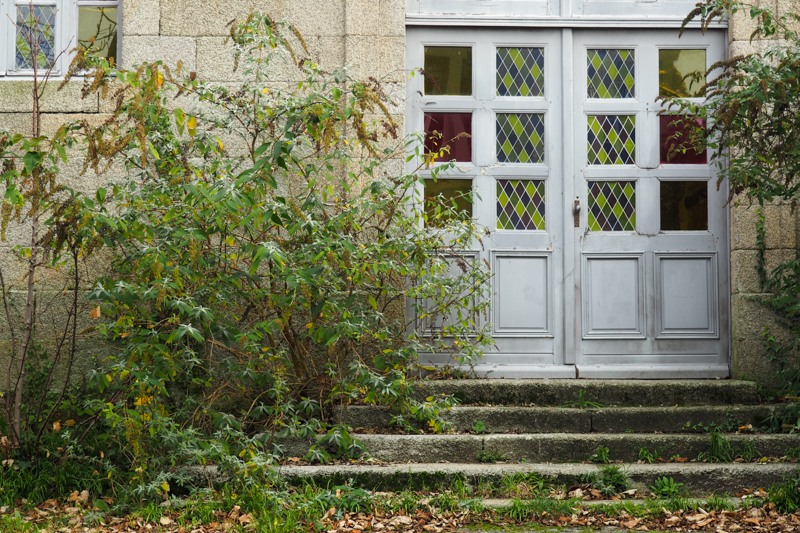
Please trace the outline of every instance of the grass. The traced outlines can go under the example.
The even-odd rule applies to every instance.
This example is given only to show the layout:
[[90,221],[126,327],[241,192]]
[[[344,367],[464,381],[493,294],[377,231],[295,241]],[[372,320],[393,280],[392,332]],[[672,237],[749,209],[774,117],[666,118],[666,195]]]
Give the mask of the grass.
[[629,486],[626,474],[619,466],[613,465],[602,467],[598,472],[584,475],[583,481],[591,485],[605,496],[613,496],[621,492],[628,490]]
[[651,452],[645,447],[637,448],[637,452],[639,460],[646,462],[651,464],[662,458],[661,452],[657,449],[655,449]]
[[489,451],[482,449],[477,456],[477,461],[481,463],[495,463],[499,461],[505,461],[506,459],[505,455],[498,451]]
[[682,483],[675,482],[672,477],[660,477],[655,480],[655,485],[650,486],[651,491],[659,498],[672,498],[679,497],[685,494],[684,484]]
[[579,396],[577,401],[568,402],[562,406],[565,407],[577,407],[581,409],[590,408],[601,408],[605,406],[602,403],[590,401],[586,399],[586,390],[579,390]]

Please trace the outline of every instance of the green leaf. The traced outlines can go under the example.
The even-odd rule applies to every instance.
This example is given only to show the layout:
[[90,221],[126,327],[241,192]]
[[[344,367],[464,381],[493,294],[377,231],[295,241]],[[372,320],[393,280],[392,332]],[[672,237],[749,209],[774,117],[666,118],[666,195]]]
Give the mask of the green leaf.
[[67,163],[67,156],[65,148],[60,144],[56,144],[56,148],[58,152],[60,157],[64,163]]
[[43,153],[38,151],[29,151],[23,158],[23,160],[27,174],[29,175],[33,173],[34,168],[39,165],[43,158]]
[[369,295],[369,302],[372,307],[377,310],[377,302],[373,295]]

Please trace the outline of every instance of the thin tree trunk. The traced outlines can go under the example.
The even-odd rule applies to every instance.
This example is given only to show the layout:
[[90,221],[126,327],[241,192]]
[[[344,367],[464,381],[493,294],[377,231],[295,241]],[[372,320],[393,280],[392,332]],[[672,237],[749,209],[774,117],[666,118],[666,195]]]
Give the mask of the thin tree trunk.
[[[14,444],[20,445],[22,434],[22,417],[21,410],[25,380],[27,353],[34,327],[35,315],[35,281],[38,257],[39,225],[40,168],[35,167],[31,177],[32,189],[32,205],[29,215],[31,219],[31,243],[27,274],[27,290],[25,308],[25,316],[23,334],[18,354],[18,374],[15,387],[12,422],[12,436]],[[33,68],[32,108],[32,136],[36,139],[40,134],[40,101],[38,71],[38,62],[39,42],[37,32],[38,28],[34,10],[33,1],[31,0],[30,8],[34,21],[28,28]]]

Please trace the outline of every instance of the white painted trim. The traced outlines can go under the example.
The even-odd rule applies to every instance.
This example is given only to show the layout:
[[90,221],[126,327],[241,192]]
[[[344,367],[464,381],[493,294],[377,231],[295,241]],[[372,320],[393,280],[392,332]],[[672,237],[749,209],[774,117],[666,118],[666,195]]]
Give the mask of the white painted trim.
[[[597,29],[605,27],[624,28],[680,28],[683,21],[683,17],[648,17],[644,16],[632,18],[620,17],[551,17],[505,16],[456,14],[426,14],[406,13],[406,24],[410,26],[436,26],[440,27],[457,26],[505,27],[521,28],[528,27],[551,28],[590,28]],[[728,21],[723,21],[710,27],[711,30],[728,29]],[[698,22],[690,22],[686,28],[700,29],[702,25]]]
[[602,365],[577,365],[577,377],[583,379],[708,379],[727,378],[730,374],[728,365],[713,364],[709,365],[699,364],[695,365],[689,364],[684,365],[676,364],[647,364],[625,365],[604,364]]

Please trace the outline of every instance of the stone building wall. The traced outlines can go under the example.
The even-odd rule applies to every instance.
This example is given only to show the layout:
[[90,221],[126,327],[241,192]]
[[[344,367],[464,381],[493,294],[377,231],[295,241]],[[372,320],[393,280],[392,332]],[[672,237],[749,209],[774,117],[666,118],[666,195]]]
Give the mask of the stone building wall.
[[[127,0],[123,0],[121,63],[127,68],[144,61],[161,59],[173,64],[179,59],[202,80],[225,83],[236,80],[239,74],[233,72],[233,59],[224,43],[231,19],[245,17],[253,9],[296,23],[307,43],[314,60],[327,67],[346,65],[357,75],[374,77],[382,81],[397,105],[391,108],[399,125],[403,125],[405,82],[405,0]],[[756,232],[757,210],[743,199],[731,207],[731,253],[733,338],[732,349],[733,378],[750,377],[767,383],[774,378],[764,347],[762,331],[768,324],[779,335],[787,335],[776,322],[775,317],[755,300],[762,292],[757,271],[758,251]],[[95,95],[85,99],[80,98],[81,81],[72,81],[61,92],[51,83],[43,102],[44,133],[51,133],[63,122],[77,118],[102,121],[111,107]],[[766,261],[768,270],[780,262],[795,257],[800,243],[800,218],[787,204],[764,207],[766,230]],[[0,80],[0,127],[30,134],[30,81]],[[753,24],[744,12],[731,19],[729,32],[731,56],[758,50],[771,42],[749,42]],[[7,282],[18,288],[23,281],[21,265],[8,254],[11,246],[26,243],[26,234],[11,227],[7,242],[0,243],[0,264]],[[108,176],[79,175],[80,158],[72,158],[65,172],[72,186],[85,191],[92,191],[106,182]],[[57,292],[63,288],[63,280],[53,275],[41,279],[40,289],[47,292],[54,313],[53,324],[59,322]],[[778,11],[797,10],[796,0],[763,0]],[[290,82],[294,66],[285,65],[276,70],[275,82]],[[8,341],[4,326],[0,332],[0,343]]]
[[[311,59],[328,70],[347,65],[356,77],[373,77],[383,82],[385,91],[396,99],[390,110],[402,131],[404,123],[405,0],[122,0],[123,21],[119,63],[126,68],[149,61],[163,60],[172,67],[181,59],[185,69],[197,72],[198,78],[209,82],[228,83],[240,80],[244,69],[235,72],[230,43],[225,45],[231,19],[245,19],[251,11],[268,14],[279,20],[284,19],[296,25],[308,46]],[[81,99],[82,80],[73,80],[58,92],[59,81],[51,82],[42,101],[42,134],[53,134],[65,121],[84,119],[97,123],[107,118],[113,106],[96,95]],[[36,336],[51,353],[55,348],[54,339],[65,322],[68,300],[72,297],[67,278],[58,272],[42,269],[37,284],[37,310],[41,314]],[[25,227],[11,226],[4,241],[0,241],[0,263],[12,312],[21,323],[25,293],[25,262],[12,256],[12,247],[29,245],[30,236]],[[31,135],[32,82],[0,78],[0,129]],[[77,150],[71,154],[62,176],[70,186],[90,194],[114,176],[114,171],[99,176],[89,172],[81,174],[82,160]],[[0,391],[4,386],[10,336],[4,313],[0,313]],[[104,351],[117,349],[87,336],[79,336],[82,355],[88,356],[83,365],[89,368],[91,356],[101,359]],[[289,61],[278,61],[270,82],[287,86],[298,79],[299,69]],[[94,257],[80,267],[92,271],[84,279],[91,280],[107,263],[107,257]],[[78,328],[81,332],[94,323],[90,316],[91,302],[82,300]],[[236,154],[236,143],[224,138],[226,148]],[[396,169],[402,169],[402,161],[398,161]],[[79,368],[73,375],[81,376]]]
[[[776,315],[758,301],[763,292],[758,272],[759,251],[757,225],[759,219],[758,206],[741,197],[730,208],[731,237],[732,343],[732,369],[734,378],[754,379],[760,383],[770,385],[777,384],[776,375],[765,348],[763,333],[766,326],[778,339],[788,339],[791,333],[781,325]],[[764,218],[765,242],[764,259],[768,273],[779,264],[796,258],[800,244],[800,213],[784,201],[762,207],[761,212]],[[745,11],[734,15],[729,22],[729,58],[762,51],[768,47],[782,44],[778,39],[750,40],[755,24]],[[800,11],[800,5],[794,0],[760,0],[760,5],[769,7],[779,14]]]

